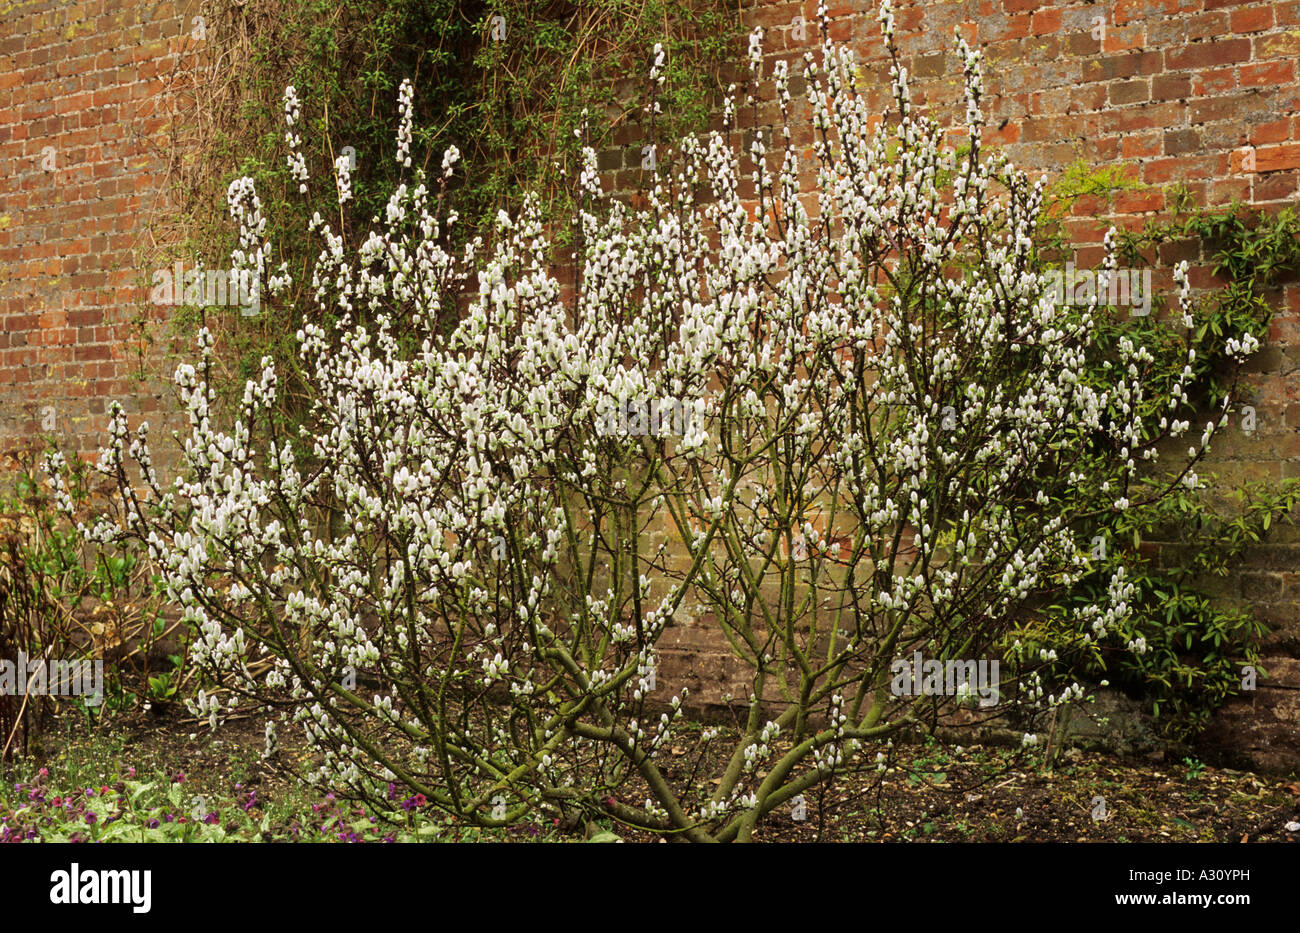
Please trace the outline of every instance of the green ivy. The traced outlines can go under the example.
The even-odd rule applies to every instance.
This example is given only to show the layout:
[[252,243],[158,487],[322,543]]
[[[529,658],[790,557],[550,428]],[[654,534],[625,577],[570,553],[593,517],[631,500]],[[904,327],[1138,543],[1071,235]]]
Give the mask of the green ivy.
[[263,304],[262,314],[246,318],[229,309],[183,308],[173,317],[172,338],[188,341],[201,322],[217,333],[224,372],[214,374],[226,402],[241,395],[244,381],[260,373],[262,357],[271,356],[288,392],[282,415],[288,435],[302,410],[294,338],[309,303],[303,278],[321,246],[307,232],[309,212],[286,168],[282,95],[286,85],[294,85],[305,117],[299,133],[315,191],[333,186],[333,163],[346,145],[354,148],[353,199],[343,216],[329,221],[349,239],[361,233],[382,210],[398,179],[394,155],[398,87],[408,77],[416,88],[412,159],[435,175],[444,151],[453,144],[463,153],[445,206],[461,215],[452,239],[491,238],[495,215],[531,191],[540,195],[552,222],[567,216],[572,205],[567,182],[581,141],[603,151],[639,143],[652,129],[645,115],[652,48],[661,42],[666,53],[665,84],[659,91],[662,110],[653,120],[654,138],[668,141],[703,128],[714,111],[725,70],[734,58],[740,29],[738,11],[717,0],[579,0],[537,3],[530,0],[216,0],[208,33],[209,57],[231,65],[220,92],[200,101],[214,128],[201,143],[181,187],[187,236],[179,251],[188,258],[198,254],[211,267],[225,267],[234,234],[225,211],[225,187],[238,176],[254,177],[274,252],[270,266],[286,262],[300,284],[297,294]]
[[[1123,512],[1101,510],[1094,526],[1079,532],[1108,543],[1088,577],[1016,634],[1030,654],[1046,648],[1058,653],[1047,678],[1057,686],[1077,679],[1106,680],[1135,696],[1145,697],[1169,734],[1184,739],[1204,729],[1213,710],[1240,691],[1243,666],[1259,667],[1258,643],[1267,630],[1248,607],[1235,606],[1211,593],[1213,579],[1228,577],[1250,546],[1260,543],[1275,522],[1293,522],[1300,495],[1300,480],[1276,484],[1248,483],[1226,493],[1228,508],[1216,508],[1206,495],[1187,490],[1154,505],[1138,505]],[[1139,232],[1118,233],[1119,264],[1143,269],[1166,243],[1199,243],[1205,263],[1228,283],[1196,302],[1193,327],[1185,336],[1159,321],[1159,307],[1148,317],[1113,315],[1102,319],[1095,365],[1106,366],[1119,339],[1127,337],[1150,348],[1157,359],[1148,376],[1154,384],[1171,384],[1183,366],[1186,339],[1197,350],[1187,404],[1170,416],[1197,422],[1198,416],[1235,400],[1238,371],[1226,354],[1226,336],[1247,331],[1264,343],[1272,312],[1267,296],[1281,281],[1300,272],[1300,221],[1291,209],[1255,215],[1240,204],[1215,210],[1192,207],[1185,192],[1175,192],[1171,219],[1150,222]],[[1122,564],[1136,589],[1131,619],[1102,646],[1060,623],[1075,609],[1103,598],[1112,572]],[[1122,174],[1090,185],[1074,174],[1058,195],[1049,216],[1064,217],[1078,196],[1105,193]],[[1060,255],[1060,227],[1048,227],[1043,255]],[[1143,638],[1148,650],[1140,656],[1121,649],[1125,640]],[[1140,548],[1144,541],[1162,541],[1160,550]]]

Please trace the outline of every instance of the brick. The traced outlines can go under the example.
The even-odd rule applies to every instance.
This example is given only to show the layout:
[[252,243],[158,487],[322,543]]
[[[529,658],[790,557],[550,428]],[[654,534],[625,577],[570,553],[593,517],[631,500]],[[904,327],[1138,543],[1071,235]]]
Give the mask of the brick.
[[1253,170],[1246,163],[1250,149],[1237,150],[1232,155],[1234,170],[1261,173],[1300,168],[1300,143],[1272,146],[1263,146],[1253,150],[1254,162]]
[[1201,69],[1249,60],[1251,55],[1251,40],[1243,38],[1222,41],[1204,42],[1166,51],[1165,62],[1167,68],[1173,70]]
[[1109,100],[1112,105],[1121,105],[1147,101],[1150,97],[1150,87],[1147,80],[1139,78],[1134,80],[1113,82],[1109,87]]
[[1300,31],[1291,30],[1286,33],[1257,37],[1255,41],[1256,58],[1293,57],[1300,56]]
[[1159,103],[1124,109],[1108,116],[1107,125],[1123,132],[1142,129],[1154,129],[1171,125],[1181,117],[1182,108],[1172,103]]
[[1278,201],[1289,201],[1297,195],[1297,181],[1300,176],[1295,170],[1275,172],[1261,176],[1256,179],[1253,190],[1253,200],[1258,203]]
[[1108,87],[1102,84],[1094,84],[1070,88],[1067,107],[1074,111],[1093,112],[1103,110],[1107,105]]
[[1205,123],[1239,118],[1244,108],[1258,102],[1258,97],[1253,94],[1240,94],[1193,101],[1188,112],[1189,122],[1193,124]]
[[1274,12],[1271,4],[1264,4],[1256,7],[1234,10],[1229,17],[1230,28],[1232,32],[1240,34],[1258,32],[1271,28],[1274,24]]
[[1083,81],[1103,81],[1140,75],[1154,74],[1162,70],[1162,53],[1157,51],[1120,53],[1084,62],[1081,76]]
[[991,42],[1019,39],[1023,39],[1031,35],[1031,15],[1027,13],[1020,13],[1005,18],[1000,27],[996,24],[990,27],[986,38]]
[[1031,30],[1034,35],[1043,35],[1060,31],[1062,20],[1062,11],[1058,9],[1038,10],[1032,14],[1032,21]]
[[1290,121],[1284,118],[1255,126],[1251,131],[1250,144],[1257,146],[1272,143],[1284,142],[1290,138]]
[[1090,31],[1074,31],[1067,34],[1064,41],[1066,51],[1070,56],[1081,57],[1093,55],[1101,51],[1101,41],[1093,36]]
[[1207,39],[1217,40],[1226,35],[1229,29],[1229,16],[1224,12],[1209,12],[1199,15],[1191,15],[1182,20],[1186,28],[1187,41],[1196,42]]
[[1103,52],[1110,53],[1144,48],[1148,46],[1147,30],[1144,24],[1136,24],[1129,26],[1119,26],[1105,30],[1101,44]]
[[1191,77],[1184,75],[1167,75],[1161,74],[1153,77],[1151,87],[1151,97],[1155,100],[1182,100],[1191,95]]
[[1197,72],[1191,76],[1191,87],[1192,95],[1198,97],[1222,95],[1235,89],[1238,84],[1236,68],[1231,67],[1216,69],[1208,69]]
[[1143,133],[1127,135],[1121,138],[1120,147],[1122,158],[1127,159],[1142,158],[1161,155],[1163,148],[1163,138],[1159,132],[1152,131]]
[[1253,603],[1275,603],[1281,600],[1283,592],[1283,584],[1282,573],[1243,573],[1241,577],[1242,591],[1243,598]]
[[1271,86],[1288,84],[1295,79],[1295,62],[1290,59],[1280,61],[1243,65],[1240,70],[1240,83],[1244,86]]
[[1199,240],[1182,240],[1160,244],[1158,251],[1158,258],[1160,263],[1166,267],[1170,267],[1182,261],[1195,262],[1201,258],[1201,250]]
[[1165,130],[1163,142],[1165,155],[1182,155],[1198,151],[1201,147],[1200,135],[1194,130],[1186,129],[1182,130]]
[[1120,157],[1120,137],[1110,136],[1092,140],[1092,151],[1088,154],[1097,162],[1112,162]]
[[1165,202],[1163,192],[1159,191],[1125,191],[1117,193],[1114,200],[1116,212],[1122,214],[1152,212],[1162,210]]

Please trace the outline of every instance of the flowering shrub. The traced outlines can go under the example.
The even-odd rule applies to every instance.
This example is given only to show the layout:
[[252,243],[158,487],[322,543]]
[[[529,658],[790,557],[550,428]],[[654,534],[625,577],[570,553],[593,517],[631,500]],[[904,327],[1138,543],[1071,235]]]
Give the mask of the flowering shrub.
[[[790,144],[791,76],[776,64],[780,167],[760,132],[745,157],[728,144],[737,111],[729,100],[724,132],[684,140],[638,209],[602,201],[593,150],[578,181],[572,294],[559,284],[536,201],[499,218],[497,240],[449,253],[440,201],[459,154],[447,151],[438,181],[415,170],[362,237],[331,225],[338,208],[313,216],[322,251],[306,278],[273,260],[253,182],[235,181],[228,197],[242,236],[232,261],[266,281],[265,307],[305,289],[321,319],[298,332],[299,359],[316,396],[300,458],[272,416],[280,376],[271,362],[248,386],[231,430],[218,428],[211,389],[212,339],[200,335],[201,364],[176,371],[190,419],[185,476],[165,491],[151,468],[144,424],[133,433],[117,409],[100,468],[118,479],[124,515],[89,532],[100,540],[139,537],[198,633],[191,654],[212,680],[192,706],[215,727],[230,710],[257,704],[302,726],[324,757],[316,779],[378,803],[398,784],[460,818],[501,826],[535,810],[602,815],[698,841],[748,839],[759,820],[844,768],[883,763],[891,734],[933,723],[972,690],[892,690],[895,660],[995,658],[1009,634],[1092,568],[1088,532],[1095,515],[1198,483],[1191,469],[1211,429],[1168,476],[1154,470],[1157,446],[1190,430],[1169,414],[1185,399],[1183,383],[1146,384],[1147,349],[1120,339],[1111,366],[1095,363],[1099,305],[1059,307],[1033,253],[1042,186],[981,151],[981,61],[962,41],[969,146],[957,154],[943,148],[941,128],[913,110],[886,2],[880,20],[892,58],[895,119],[877,122],[855,90],[853,54],[828,41],[804,66],[814,123],[815,193],[800,194],[801,156]],[[690,617],[712,620],[753,677],[740,737],[711,776],[668,755],[684,701],[656,678],[657,644],[667,627]],[[1142,652],[1127,628],[1130,586],[1120,565],[1099,597],[1060,619],[1086,641]],[[663,398],[688,408],[680,433],[608,430],[629,411]],[[1078,684],[1048,698],[1034,680],[1039,659],[1018,658],[1017,701],[1043,707],[1078,697]],[[285,97],[290,169],[309,198],[313,181],[300,155],[298,102],[291,87]],[[411,165],[412,87],[401,90],[397,161]],[[336,203],[349,199],[349,162],[335,164]],[[434,328],[440,312],[460,306],[459,323],[445,336]],[[423,334],[414,346],[393,336],[398,323]],[[141,490],[125,467],[128,456],[141,466]],[[761,33],[749,45],[754,70],[761,60]],[[1183,269],[1182,319],[1191,314]],[[748,171],[757,199],[741,194]]]

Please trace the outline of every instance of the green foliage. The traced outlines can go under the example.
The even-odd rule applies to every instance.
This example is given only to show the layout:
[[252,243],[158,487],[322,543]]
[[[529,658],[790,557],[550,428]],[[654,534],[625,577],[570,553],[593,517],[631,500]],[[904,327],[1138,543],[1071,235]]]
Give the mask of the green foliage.
[[[1273,523],[1292,520],[1300,497],[1300,481],[1278,484],[1248,483],[1224,495],[1230,507],[1217,511],[1207,496],[1185,489],[1157,503],[1143,503],[1140,489],[1123,491],[1135,504],[1124,512],[1109,510],[1101,494],[1096,522],[1079,533],[1104,541],[1092,575],[1016,633],[1026,656],[1055,650],[1051,682],[1106,678],[1134,695],[1146,697],[1169,733],[1182,738],[1204,729],[1213,710],[1239,691],[1242,665],[1259,665],[1258,640],[1267,630],[1248,607],[1232,606],[1208,591],[1214,578],[1227,578],[1249,547],[1263,540]],[[1104,317],[1094,366],[1107,367],[1117,341],[1127,338],[1150,348],[1155,358],[1146,376],[1154,391],[1173,383],[1184,362],[1185,340],[1198,351],[1185,405],[1169,415],[1193,422],[1236,398],[1239,369],[1228,359],[1226,335],[1247,332],[1264,342],[1272,311],[1265,294],[1282,278],[1300,271],[1300,222],[1291,210],[1251,218],[1241,205],[1214,211],[1189,208],[1185,197],[1176,197],[1172,220],[1148,223],[1141,232],[1118,234],[1119,264],[1140,268],[1167,243],[1198,241],[1215,273],[1228,279],[1226,286],[1197,302],[1190,332],[1175,331],[1155,313],[1146,318],[1114,314]],[[1122,565],[1137,588],[1132,615],[1119,640],[1143,639],[1148,650],[1140,655],[1105,647],[1057,623],[1075,608],[1098,598],[1116,567]],[[1110,182],[1082,183],[1077,172],[1064,185],[1058,204],[1105,187]],[[1046,253],[1057,246],[1058,230],[1048,229]],[[1141,548],[1144,540],[1165,543],[1159,551]]]
[[148,695],[150,699],[163,700],[171,698],[177,691],[176,685],[172,683],[172,676],[170,671],[159,675],[148,677]]
[[1198,348],[1197,377],[1204,384],[1203,400],[1211,406],[1219,404],[1229,391],[1224,379],[1227,334],[1249,332],[1262,342],[1266,337],[1272,312],[1266,294],[1281,281],[1300,272],[1300,219],[1290,207],[1276,213],[1254,212],[1239,203],[1216,211],[1191,207],[1186,192],[1180,189],[1172,196],[1173,214],[1169,221],[1149,221],[1142,230],[1119,235],[1120,260],[1137,267],[1166,244],[1190,241],[1201,243],[1205,259],[1216,276],[1226,279],[1226,285],[1204,302],[1193,337]]
[[1250,211],[1243,205],[1237,204],[1218,210],[1199,210],[1191,207],[1186,189],[1177,189],[1173,197],[1174,213],[1169,221],[1149,221],[1142,231],[1124,236],[1124,255],[1136,259],[1140,252],[1170,241],[1193,238],[1201,240],[1212,260],[1215,274],[1227,278],[1230,282],[1253,288],[1267,288],[1287,276],[1292,276],[1300,272],[1300,219],[1292,208],[1285,208],[1275,213]]
[[200,775],[166,770],[158,762],[138,774],[136,767],[124,765],[134,754],[120,734],[91,732],[73,739],[46,768],[28,760],[5,768],[0,781],[0,842],[439,842],[508,841],[514,837],[538,842],[566,838],[562,829],[550,823],[525,825],[508,830],[469,826],[437,812],[419,796],[391,795],[385,806],[367,808],[294,783],[268,790],[261,779],[246,783],[255,756],[243,761],[243,752],[235,752],[234,770]]
[[[104,703],[87,705],[82,697],[35,696],[0,696],[0,745],[10,756],[16,749],[31,753],[40,748],[42,730],[56,707],[62,706],[96,718],[130,703],[131,686],[122,677],[127,671],[149,677],[148,657],[156,642],[172,632],[159,614],[159,601],[141,552],[131,547],[100,548],[83,541],[41,482],[34,449],[17,452],[7,494],[0,494],[0,657],[14,659],[20,651],[32,659],[104,661]],[[83,515],[101,506],[102,493],[92,488],[87,463],[74,458],[65,472],[73,505]]]
[[1086,161],[1080,159],[1068,166],[1054,184],[1052,194],[1058,208],[1069,207],[1080,198],[1086,196],[1109,196],[1116,191],[1140,189],[1146,186],[1141,182],[1129,177],[1122,166],[1114,164],[1095,168],[1088,165]]
[[222,794],[198,793],[178,775],[136,779],[133,768],[115,776],[110,783],[86,786],[50,777],[46,768],[31,782],[6,783],[0,793],[3,841],[78,842],[248,842],[271,841],[325,842],[438,841],[450,835],[442,820],[427,814],[397,810],[375,819],[363,808],[344,806],[330,795],[318,804],[293,798],[273,804],[258,800],[256,791],[236,787]]
[[[706,125],[739,29],[735,11],[717,0],[581,0],[535,3],[530,0],[218,0],[209,31],[210,52],[222,69],[202,95],[213,128],[184,177],[185,256],[200,255],[209,267],[225,267],[234,236],[224,208],[228,182],[243,175],[254,177],[274,251],[270,267],[286,262],[299,281],[321,245],[307,234],[309,216],[286,164],[282,97],[286,84],[297,89],[306,126],[298,126],[313,187],[333,187],[333,163],[347,145],[356,151],[350,211],[327,221],[347,238],[361,234],[372,217],[383,215],[387,197],[399,182],[393,134],[398,86],[408,76],[416,86],[412,163],[436,173],[445,149],[455,145],[463,155],[447,197],[461,218],[448,235],[454,240],[490,239],[497,211],[518,204],[524,192],[538,192],[548,223],[566,215],[572,204],[568,182],[581,135],[599,150],[650,139],[672,140]],[[215,375],[218,389],[227,402],[241,394],[245,380],[261,372],[261,358],[270,355],[290,391],[280,416],[291,437],[302,403],[293,336],[302,324],[300,292],[266,303],[256,317],[189,306],[173,317],[173,336],[187,339],[201,322],[218,334],[224,371]],[[661,114],[645,118],[651,50],[660,42],[666,53]]]
[[[1029,655],[1045,649],[1058,652],[1052,673],[1057,684],[1080,678],[1103,679],[1151,701],[1153,715],[1164,717],[1169,733],[1184,738],[1207,725],[1211,712],[1238,691],[1242,665],[1259,665],[1257,640],[1266,630],[1247,607],[1230,606],[1206,592],[1206,583],[1214,577],[1226,577],[1249,545],[1260,541],[1272,517],[1284,516],[1300,499],[1294,484],[1280,491],[1253,484],[1232,492],[1241,512],[1228,518],[1217,515],[1194,492],[1184,492],[1157,506],[1131,509],[1097,526],[1098,536],[1109,543],[1094,572],[1074,591],[1047,609],[1046,619],[1025,626],[1018,634]],[[1070,609],[1103,591],[1112,571],[1122,564],[1137,591],[1131,602],[1133,615],[1119,633],[1119,642],[1142,638],[1148,650],[1140,655],[1085,641],[1077,631],[1067,634],[1051,620],[1065,617]],[[1139,551],[1141,542],[1161,528],[1176,546],[1165,545],[1160,561]]]
[[[1043,674],[1045,689],[1059,689],[1074,681],[1107,680],[1137,697],[1145,697],[1171,736],[1186,737],[1203,729],[1212,711],[1239,691],[1242,665],[1259,666],[1258,639],[1267,631],[1249,608],[1232,605],[1212,593],[1213,580],[1228,576],[1251,545],[1261,542],[1275,522],[1292,521],[1300,495],[1300,482],[1246,485],[1219,495],[1220,504],[1183,486],[1167,498],[1154,495],[1157,488],[1178,478],[1188,440],[1165,445],[1178,463],[1174,471],[1149,465],[1129,489],[1097,488],[1088,461],[1099,454],[1092,437],[1078,437],[1079,459],[1059,467],[1073,472],[1096,504],[1092,520],[1074,529],[1081,540],[1103,542],[1085,579],[1027,618],[1005,643],[1012,671],[1019,672],[1052,656]],[[1120,268],[1147,270],[1168,243],[1199,246],[1204,263],[1227,282],[1193,302],[1191,329],[1175,326],[1166,313],[1172,303],[1156,294],[1147,317],[1099,301],[1094,344],[1080,380],[1098,390],[1106,384],[1123,341],[1146,347],[1153,355],[1142,374],[1147,416],[1153,422],[1164,416],[1203,425],[1209,412],[1221,412],[1237,400],[1241,368],[1228,353],[1228,337],[1248,333],[1264,344],[1273,312],[1267,296],[1279,281],[1300,271],[1300,221],[1290,209],[1254,217],[1239,205],[1214,211],[1192,207],[1184,193],[1174,192],[1172,219],[1148,224],[1139,232],[1116,231],[1116,255]],[[1120,166],[1094,170],[1076,162],[1046,192],[1037,236],[1036,269],[1060,269],[1073,251],[1065,222],[1081,198],[1139,187]],[[1102,644],[1087,637],[1071,619],[1077,610],[1103,599],[1112,574],[1122,565],[1135,588],[1132,617]],[[1188,345],[1196,350],[1184,399],[1175,411],[1157,411],[1154,399],[1167,397],[1187,364]],[[1014,358],[1008,360],[1007,379],[1032,378]],[[1148,646],[1144,655],[1123,649],[1139,638]],[[1121,496],[1130,500],[1130,507],[1118,512],[1112,505]],[[1163,548],[1143,547],[1143,542],[1161,542]],[[1115,420],[1124,413],[1112,409],[1107,415]]]

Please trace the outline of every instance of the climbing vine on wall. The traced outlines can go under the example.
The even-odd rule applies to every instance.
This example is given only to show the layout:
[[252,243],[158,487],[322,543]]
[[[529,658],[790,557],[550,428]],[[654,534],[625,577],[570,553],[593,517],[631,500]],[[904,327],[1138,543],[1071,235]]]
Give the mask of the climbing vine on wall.
[[[233,245],[224,196],[231,179],[253,176],[277,253],[270,265],[302,270],[316,255],[285,158],[283,92],[291,84],[302,102],[304,154],[314,184],[331,184],[333,160],[346,153],[353,165],[351,209],[338,225],[351,236],[382,211],[397,178],[391,134],[400,82],[407,77],[416,85],[414,163],[432,168],[451,145],[462,155],[455,185],[447,194],[461,219],[448,236],[461,242],[480,234],[490,237],[496,213],[530,192],[539,194],[548,219],[567,215],[578,133],[599,151],[640,137],[649,96],[644,77],[655,44],[667,53],[655,129],[660,138],[676,138],[706,125],[738,45],[738,9],[720,0],[584,0],[537,3],[530,0],[217,0],[207,25],[205,53],[178,77],[194,131],[172,141],[179,152],[173,180],[182,207],[180,225],[159,239],[170,244],[154,266],[165,266],[177,253],[220,265]],[[201,319],[218,334],[225,394],[238,393],[266,354],[292,379],[295,363],[292,344],[304,303],[291,296],[252,315],[189,305],[171,318],[170,335],[187,339]]]
[[[1172,737],[1188,738],[1207,726],[1211,712],[1241,690],[1245,672],[1268,676],[1260,664],[1259,643],[1268,630],[1249,607],[1219,597],[1217,582],[1237,569],[1250,547],[1261,542],[1276,523],[1293,522],[1300,502],[1300,480],[1245,483],[1226,489],[1210,474],[1207,491],[1183,490],[1166,500],[1117,512],[1101,512],[1089,532],[1095,542],[1095,570],[1074,591],[1016,634],[1024,654],[1052,653],[1059,684],[1080,677],[1104,679],[1146,701]],[[1193,327],[1184,337],[1197,351],[1186,401],[1171,417],[1203,421],[1226,408],[1231,413],[1216,426],[1241,430],[1244,396],[1240,368],[1231,364],[1227,343],[1232,334],[1249,333],[1262,343],[1267,339],[1276,289],[1300,273],[1300,219],[1292,209],[1259,212],[1240,204],[1211,209],[1199,207],[1182,190],[1174,190],[1170,215],[1118,236],[1118,257],[1131,269],[1149,268],[1164,246],[1190,243],[1201,255],[1201,263],[1226,282],[1198,299]],[[1051,623],[1104,590],[1109,574],[1122,563],[1135,587],[1132,639],[1141,639],[1147,650],[1124,657],[1074,637],[1062,638],[1064,629]],[[1130,338],[1157,351],[1149,381],[1158,390],[1173,381],[1182,365],[1180,340],[1160,320],[1164,303],[1157,296],[1154,313],[1143,316],[1112,314],[1103,325],[1103,343],[1112,346]],[[1059,222],[1081,195],[1106,195],[1128,185],[1121,173],[1076,171],[1066,171],[1056,186],[1049,215],[1057,220],[1043,228],[1044,262],[1065,256]]]

